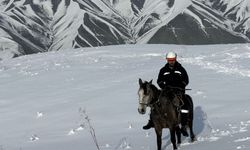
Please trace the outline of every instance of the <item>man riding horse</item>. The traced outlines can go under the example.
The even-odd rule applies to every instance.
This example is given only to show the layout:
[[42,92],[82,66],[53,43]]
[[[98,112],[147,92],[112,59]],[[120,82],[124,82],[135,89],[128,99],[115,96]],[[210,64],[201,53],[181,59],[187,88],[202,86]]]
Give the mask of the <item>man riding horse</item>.
[[[180,106],[178,106],[182,108],[181,109],[185,110],[185,103],[186,99],[185,92],[185,88],[188,84],[189,83],[189,79],[188,75],[186,71],[182,66],[177,60],[177,54],[173,52],[169,52],[166,56],[167,64],[163,67],[161,69],[158,76],[157,83],[161,89],[164,89],[168,88],[168,87],[181,89],[181,91],[183,91],[181,95],[184,105]],[[187,112],[183,111],[181,111],[181,131],[184,136],[188,136],[188,134],[186,129],[187,121],[188,121],[187,116]],[[154,126],[152,121],[150,117],[148,124],[142,127],[146,130]],[[179,109],[178,107],[176,108]]]

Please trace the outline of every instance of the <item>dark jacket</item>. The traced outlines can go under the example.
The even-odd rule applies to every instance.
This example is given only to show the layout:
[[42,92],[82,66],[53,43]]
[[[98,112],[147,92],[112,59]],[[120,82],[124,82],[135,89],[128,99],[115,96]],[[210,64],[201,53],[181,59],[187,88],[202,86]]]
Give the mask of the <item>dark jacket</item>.
[[173,69],[170,68],[168,63],[162,68],[161,69],[158,76],[157,83],[161,89],[163,89],[167,87],[167,86],[176,87],[180,88],[185,89],[186,85],[188,85],[189,81],[189,79],[188,75],[186,71],[179,62],[176,61],[175,65],[174,65]]

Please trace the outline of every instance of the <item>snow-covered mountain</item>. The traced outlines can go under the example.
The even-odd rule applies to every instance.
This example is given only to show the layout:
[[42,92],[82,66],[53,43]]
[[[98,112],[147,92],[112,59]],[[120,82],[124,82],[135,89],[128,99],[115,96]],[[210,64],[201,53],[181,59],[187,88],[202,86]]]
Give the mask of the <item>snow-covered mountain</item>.
[[250,34],[250,23],[249,19],[250,13],[250,2],[247,0],[90,0],[2,0],[0,3],[0,51],[4,51],[12,56],[58,50],[63,49],[96,46],[119,44],[150,43],[194,44],[231,43],[240,43],[249,42]]

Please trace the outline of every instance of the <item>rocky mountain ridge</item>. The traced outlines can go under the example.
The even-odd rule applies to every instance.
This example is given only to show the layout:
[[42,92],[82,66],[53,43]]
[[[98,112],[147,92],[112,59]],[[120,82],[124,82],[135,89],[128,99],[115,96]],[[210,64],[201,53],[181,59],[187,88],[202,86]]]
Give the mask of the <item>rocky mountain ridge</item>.
[[250,41],[250,11],[250,2],[246,0],[90,0],[2,0],[0,4],[0,51],[8,53],[11,53],[10,57],[21,55],[50,51],[56,51],[61,49],[98,46],[118,44],[157,43],[172,44],[210,44],[233,43],[245,43]]

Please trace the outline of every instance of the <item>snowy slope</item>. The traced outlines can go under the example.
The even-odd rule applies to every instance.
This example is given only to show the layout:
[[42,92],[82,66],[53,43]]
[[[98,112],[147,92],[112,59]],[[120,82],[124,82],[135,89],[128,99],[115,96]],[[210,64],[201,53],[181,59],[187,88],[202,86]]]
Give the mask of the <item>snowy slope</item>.
[[[54,1],[50,0],[4,0],[0,2],[0,38],[9,39],[0,43],[0,51],[4,51],[10,56],[16,56],[35,53],[51,51],[55,51],[68,48],[93,47],[106,45],[129,44],[144,44],[148,43],[169,44],[199,44],[230,43],[245,43],[250,41],[249,18],[250,14],[249,9],[249,1],[245,0],[235,0],[233,1],[225,0],[150,0],[58,0]],[[12,49],[1,48],[4,44],[13,45]]]
[[212,8],[216,11],[217,11],[224,16],[222,17],[228,18],[226,19],[232,20],[231,25],[233,29],[234,30],[238,32],[243,33],[247,35],[249,35],[250,20],[249,21],[250,13],[250,1],[246,0],[214,0],[210,1],[202,0],[197,0]]
[[[194,125],[194,131],[197,136],[197,141],[189,144],[189,139],[183,137],[183,143],[179,148],[183,150],[209,150],[217,148],[229,150],[241,149],[246,150],[250,148],[250,120],[249,116],[250,106],[249,95],[250,69],[250,47],[246,44],[228,45],[191,46],[179,45],[134,45],[112,46],[95,48],[73,49],[23,56],[13,59],[0,61],[0,115],[1,119],[0,144],[1,150],[67,150],[71,149],[78,150],[97,150],[89,131],[83,111],[84,109],[95,131],[97,140],[101,150],[122,150],[126,149],[141,150],[149,150],[156,149],[156,143],[155,134],[153,129],[144,132],[141,127],[147,123],[148,115],[141,115],[137,112],[138,102],[137,91],[139,87],[138,79],[148,80],[153,79],[155,84],[159,70],[165,63],[164,54],[170,50],[175,50],[178,54],[178,59],[188,71],[190,78],[189,86],[192,90],[188,92],[193,98],[195,108]],[[169,138],[168,130],[164,130],[163,139],[163,147],[167,150],[172,150]]]

